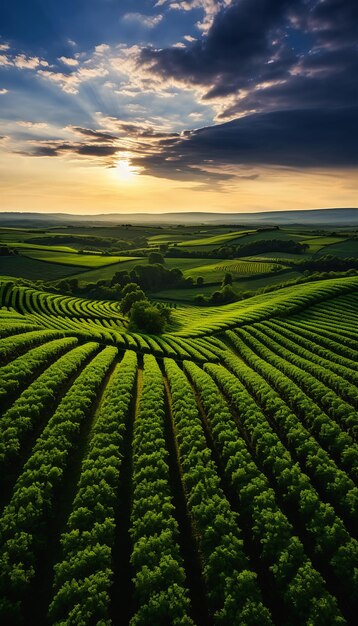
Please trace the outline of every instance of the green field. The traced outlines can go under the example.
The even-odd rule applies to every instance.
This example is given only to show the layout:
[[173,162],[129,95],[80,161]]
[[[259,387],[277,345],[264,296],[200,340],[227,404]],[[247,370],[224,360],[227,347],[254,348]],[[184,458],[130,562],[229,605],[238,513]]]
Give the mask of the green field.
[[131,258],[126,256],[122,257],[116,256],[105,256],[94,254],[73,254],[66,252],[54,252],[42,250],[27,250],[23,252],[27,257],[44,261],[54,264],[59,264],[77,266],[88,268],[99,268],[124,262]]
[[357,449],[358,315],[358,276],[317,281],[288,287],[219,307],[182,306],[173,311],[172,330],[160,335],[129,332],[118,302],[64,296],[0,280],[0,479],[2,512],[0,518],[0,622],[5,625],[59,625],[192,626],[353,624],[357,609],[356,576]]
[[23,256],[0,257],[0,275],[4,275],[32,280],[40,280],[49,281],[56,280],[80,272],[82,268],[80,266],[70,265],[58,265],[50,263],[46,263],[41,261]]
[[244,277],[276,271],[283,267],[273,263],[267,263],[252,261],[232,260],[230,261],[224,261],[213,263],[206,265],[201,265],[197,267],[185,270],[184,275],[195,279],[200,276],[204,278],[205,282],[220,282],[225,274],[226,273],[231,273],[234,280]]
[[305,239],[301,242],[309,245],[309,253],[313,254],[314,253],[324,248],[329,247],[333,244],[340,243],[340,244],[344,243],[344,239],[341,237],[316,237],[312,239]]
[[225,243],[229,243],[236,242],[236,240],[249,233],[255,232],[252,230],[242,230],[238,231],[234,231],[222,234],[194,239],[188,239],[189,246],[187,245],[187,241],[183,241],[177,246],[185,247],[212,246],[219,247]]
[[[140,257],[130,260],[126,260],[118,264],[116,264],[106,267],[82,273],[77,277],[82,283],[89,282],[95,282],[99,280],[110,280],[116,272],[124,270],[131,270],[138,265],[147,265],[148,261],[147,257]],[[178,258],[165,258],[165,267],[170,269],[178,267],[183,271],[187,269],[194,268],[203,264],[217,264],[217,260],[213,259]]]
[[327,246],[319,250],[318,255],[322,256],[328,254],[339,257],[343,258],[348,257],[358,257],[358,239],[349,239],[338,243]]
[[[299,278],[301,274],[295,271],[288,271],[283,273],[257,278],[253,277],[244,279],[244,278],[235,280],[233,285],[234,289],[237,293],[251,291],[292,280]],[[172,289],[163,290],[155,293],[153,297],[159,299],[188,302],[193,302],[198,294],[202,294],[205,296],[210,296],[219,288],[218,284],[205,285],[205,282],[203,286],[194,286],[190,288]]]

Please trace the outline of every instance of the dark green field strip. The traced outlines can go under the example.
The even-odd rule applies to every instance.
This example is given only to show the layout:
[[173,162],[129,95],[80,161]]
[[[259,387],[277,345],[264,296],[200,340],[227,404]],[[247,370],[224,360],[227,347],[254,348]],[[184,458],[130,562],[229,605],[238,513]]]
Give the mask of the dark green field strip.
[[[261,357],[267,361],[270,365],[288,376],[289,380],[294,382],[307,396],[315,401],[327,414],[331,419],[336,420],[343,430],[347,430],[352,436],[358,435],[358,414],[353,406],[354,396],[357,392],[356,388],[347,382],[338,380],[335,374],[327,371],[317,365],[313,365],[308,361],[297,356],[284,348],[281,344],[285,344],[284,338],[280,345],[271,338],[267,339],[265,334],[260,332],[257,328],[252,327],[237,331],[247,344]],[[339,392],[351,401],[350,404],[331,388],[339,384]],[[319,379],[333,379],[330,388]],[[309,373],[307,369],[314,372],[316,376]]]
[[[315,400],[307,395],[302,388],[280,370],[268,362],[266,353],[261,359],[250,347],[250,337],[246,335],[244,329],[234,332],[228,331],[227,335],[238,354],[250,367],[258,372],[286,403],[295,414],[302,426],[306,427],[314,436],[324,449],[328,450],[333,458],[356,479],[358,471],[358,450],[352,436],[342,430],[329,414],[323,411]],[[289,364],[283,363],[286,369],[291,369]]]
[[237,411],[242,425],[249,439],[258,461],[269,474],[275,490],[281,497],[285,512],[295,527],[300,522],[299,534],[304,539],[314,566],[323,574],[333,581],[339,597],[343,598],[345,606],[353,611],[357,591],[354,575],[358,553],[358,542],[351,537],[343,522],[330,505],[324,502],[311,484],[307,476],[294,461],[266,417],[239,378],[249,376],[240,360],[232,356],[231,368],[235,375],[229,372],[225,367],[212,364],[205,365],[205,369],[211,374]]
[[[275,320],[270,322],[270,326],[299,345],[309,350],[314,349],[315,354],[333,364],[343,365],[345,375],[349,376],[349,370],[353,370],[355,373],[358,372],[358,351],[349,350],[349,355],[343,345],[336,341],[326,338],[303,327],[291,320],[287,322],[280,320]],[[353,358],[349,358],[350,354]]]
[[39,329],[38,325],[33,323],[31,320],[27,321],[20,321],[22,322],[17,321],[11,322],[6,320],[5,322],[1,317],[0,320],[0,325],[1,323],[0,332],[0,338],[5,338],[9,336],[14,336],[14,335]]
[[298,318],[301,321],[310,323],[312,322],[323,328],[328,330],[344,338],[348,339],[348,345],[350,344],[352,348],[357,349],[358,345],[356,329],[356,326],[352,326],[346,327],[342,318],[338,313],[336,320],[330,313],[324,314],[316,312],[306,311],[308,312],[302,312]]
[[101,623],[101,620],[109,620],[110,610],[110,594],[113,581],[113,560],[112,556],[116,530],[115,517],[119,504],[117,500],[125,437],[137,368],[137,358],[133,352],[127,351],[119,365],[117,365],[105,391],[104,397],[90,435],[88,449],[82,464],[81,472],[76,494],[66,528],[61,537],[62,557],[55,567],[54,592],[49,611],[51,624],[76,623]]
[[39,330],[26,332],[2,339],[0,339],[0,365],[4,364],[29,349],[40,344],[43,344],[53,339],[62,338],[64,337],[64,333],[58,330],[44,330]]
[[91,317],[104,317],[122,320],[123,316],[120,312],[117,302],[111,301],[93,301],[75,297],[65,296],[48,293],[35,290],[28,287],[14,286],[7,282],[2,293],[2,300],[0,304],[13,307],[17,311],[23,314],[36,312],[42,314],[56,315],[60,316],[67,315],[73,317],[80,317],[84,315]]
[[38,439],[20,477],[16,482],[12,498],[6,507],[0,520],[0,559],[1,564],[0,579],[0,616],[3,623],[12,623],[20,620],[22,606],[26,605],[31,595],[31,586],[39,566],[38,558],[47,536],[46,529],[55,507],[57,493],[63,481],[64,475],[69,462],[69,457],[77,442],[81,425],[86,419],[107,372],[117,353],[115,348],[109,347],[100,352],[81,373],[63,399]]
[[321,323],[308,320],[304,322],[295,317],[290,318],[289,323],[299,328],[299,330],[309,331],[315,335],[317,343],[321,345],[328,345],[326,341],[333,342],[334,351],[355,361],[358,359],[358,341],[353,342],[349,338],[345,337],[339,333],[339,329],[337,326],[335,328],[326,328],[322,321]]
[[[343,470],[339,469],[334,461],[330,456],[317,442],[303,425],[305,418],[309,421],[306,415],[315,416],[316,407],[304,398],[304,394],[283,376],[243,344],[242,338],[228,330],[228,335],[240,356],[246,363],[240,362],[240,379],[265,414],[269,419],[272,426],[291,454],[303,467],[324,497],[338,508],[341,515],[353,525],[357,515],[358,491],[354,483]],[[357,455],[357,448],[348,437],[343,451],[348,457]],[[300,399],[295,408],[299,407],[298,416],[284,400],[289,389],[288,403],[293,396]],[[233,357],[227,357],[226,363],[230,366],[234,363]]]
[[22,278],[32,280],[38,280],[39,276],[46,281],[52,281],[61,279],[65,279],[75,274],[77,276],[82,271],[86,271],[86,268],[50,263],[36,259],[30,258],[24,255],[14,256],[4,257],[1,258],[1,274],[9,277],[18,278]]
[[131,562],[134,569],[134,581],[136,606],[134,615],[130,621],[131,626],[138,626],[142,624],[159,624],[165,615],[166,622],[174,626],[194,624],[190,618],[190,605],[183,562],[178,543],[179,530],[175,515],[172,492],[168,479],[168,455],[164,434],[164,423],[165,405],[164,386],[161,372],[153,356],[144,355],[143,389],[134,425],[133,454],[133,489],[130,534],[133,544]]
[[24,455],[24,447],[30,450],[34,439],[51,415],[59,400],[65,387],[99,348],[97,343],[92,342],[75,348],[57,360],[24,391],[3,415],[0,420],[0,473],[2,482],[11,483],[18,470]]
[[193,391],[185,375],[172,359],[164,359],[165,369],[168,379],[171,395],[171,407],[178,449],[178,460],[184,485],[189,511],[192,517],[199,550],[203,560],[203,571],[207,589],[210,609],[214,618],[214,624],[244,623],[248,610],[260,624],[272,624],[270,613],[262,602],[256,574],[252,571],[247,557],[243,550],[243,543],[237,522],[237,515],[232,509],[222,490],[216,468],[207,445]]
[[[302,544],[295,534],[292,526],[278,505],[274,493],[266,476],[258,468],[230,410],[219,389],[211,377],[196,365],[188,361],[183,365],[198,392],[205,411],[206,418],[217,449],[223,461],[226,474],[240,502],[240,517],[245,529],[260,546],[258,556],[265,570],[266,579],[272,576],[274,585],[273,591],[276,608],[284,623],[297,624],[309,623],[312,619],[331,620],[339,616],[335,600],[327,591],[324,580],[313,567],[305,552]],[[296,567],[291,566],[293,560]],[[284,606],[283,611],[281,605],[282,601]]]
[[[273,340],[272,345],[278,342],[291,352],[295,361],[297,356],[300,360],[300,367],[307,372],[312,373],[329,387],[331,387],[348,402],[357,407],[358,403],[357,384],[358,386],[358,372],[352,371],[352,368],[346,367],[343,359],[331,352],[327,351],[325,355],[323,350],[313,342],[310,343],[298,338],[298,342],[293,329],[288,330],[283,327],[278,326],[273,322],[266,322],[252,327],[262,332],[267,338],[271,337]],[[356,365],[353,361],[351,365]]]
[[8,403],[11,398],[23,388],[25,384],[29,382],[31,378],[36,377],[47,367],[69,349],[75,347],[78,342],[77,338],[72,337],[55,339],[31,350],[25,354],[17,358],[7,365],[0,368],[0,393],[1,413],[4,409],[4,403]]
[[[356,408],[358,407],[358,392],[357,388],[358,378],[356,374],[342,365],[316,356],[313,352],[303,348],[290,339],[283,333],[274,329],[270,323],[265,324],[259,324],[251,326],[248,331],[268,347],[272,351],[307,374],[306,381],[310,380],[314,378],[336,393],[342,400]],[[352,379],[353,384],[349,382],[348,377]]]

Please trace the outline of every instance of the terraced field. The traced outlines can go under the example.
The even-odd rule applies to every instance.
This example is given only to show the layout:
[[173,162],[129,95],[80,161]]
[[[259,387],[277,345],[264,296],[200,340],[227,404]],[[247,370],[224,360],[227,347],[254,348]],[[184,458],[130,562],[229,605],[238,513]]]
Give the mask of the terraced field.
[[308,626],[353,624],[357,608],[357,510],[358,350],[357,333],[358,277],[307,283],[218,308],[184,307],[175,311],[173,331],[160,336],[130,334],[116,303],[59,296],[3,282],[0,291],[0,360],[1,364],[0,469],[2,515],[0,519],[0,623],[8,625],[154,625],[195,626],[263,625]]
[[262,262],[258,261],[226,260],[221,262],[211,263],[207,265],[201,265],[197,267],[188,269],[184,273],[185,277],[191,277],[195,279],[199,276],[202,276],[206,282],[216,282],[220,281],[226,272],[231,273],[233,278],[234,279],[272,272],[279,270],[283,266],[275,263]]

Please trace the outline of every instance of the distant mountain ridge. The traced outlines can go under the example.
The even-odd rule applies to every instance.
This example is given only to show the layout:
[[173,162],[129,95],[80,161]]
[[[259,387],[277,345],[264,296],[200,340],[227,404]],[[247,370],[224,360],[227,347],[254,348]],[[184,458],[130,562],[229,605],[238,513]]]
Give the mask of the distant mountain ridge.
[[4,212],[0,213],[0,225],[4,226],[27,227],[33,226],[82,225],[84,221],[89,226],[100,226],[106,224],[142,224],[146,225],[155,224],[213,224],[233,224],[244,225],[251,224],[261,226],[277,225],[342,226],[358,226],[358,208],[331,208],[325,209],[275,211],[248,213],[180,212],[157,214],[141,213],[125,214],[121,213],[115,214],[81,215],[61,213],[52,213]]

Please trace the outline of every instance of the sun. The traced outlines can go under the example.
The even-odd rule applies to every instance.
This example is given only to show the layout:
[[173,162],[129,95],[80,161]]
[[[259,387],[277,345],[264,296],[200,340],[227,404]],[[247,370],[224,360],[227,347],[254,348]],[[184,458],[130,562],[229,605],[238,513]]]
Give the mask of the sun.
[[130,163],[127,159],[122,159],[117,162],[115,168],[116,177],[122,181],[130,182],[137,176],[138,172]]

